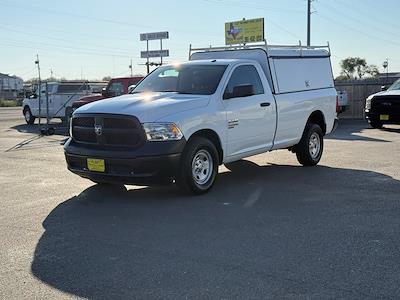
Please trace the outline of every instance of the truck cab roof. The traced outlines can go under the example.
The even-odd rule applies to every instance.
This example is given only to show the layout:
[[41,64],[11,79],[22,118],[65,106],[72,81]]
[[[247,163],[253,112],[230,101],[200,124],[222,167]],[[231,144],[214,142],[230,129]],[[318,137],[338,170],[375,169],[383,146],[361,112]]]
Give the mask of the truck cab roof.
[[182,65],[189,64],[194,65],[192,64],[207,65],[228,65],[233,63],[246,61],[250,62],[253,60],[245,59],[228,59],[230,58],[225,59],[221,59],[217,58],[219,59],[206,59],[192,60],[188,62],[181,63]]

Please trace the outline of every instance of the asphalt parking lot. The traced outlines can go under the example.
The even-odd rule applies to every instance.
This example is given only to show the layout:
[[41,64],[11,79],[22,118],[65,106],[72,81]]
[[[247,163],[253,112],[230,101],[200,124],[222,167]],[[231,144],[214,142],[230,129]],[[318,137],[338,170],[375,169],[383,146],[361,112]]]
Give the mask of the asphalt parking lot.
[[0,298],[5,299],[121,298],[138,299],[278,299],[322,299],[335,298],[358,299],[399,298],[400,289],[400,126],[388,126],[383,130],[370,129],[362,120],[342,120],[338,130],[326,139],[323,158],[319,166],[311,168],[300,167],[292,153],[283,150],[257,156],[221,169],[217,184],[211,193],[198,197],[183,196],[175,187],[144,187],[128,186],[124,189],[102,188],[67,171],[62,150],[65,135],[37,136],[37,125],[25,125],[19,109],[0,109],[0,185],[1,191]]

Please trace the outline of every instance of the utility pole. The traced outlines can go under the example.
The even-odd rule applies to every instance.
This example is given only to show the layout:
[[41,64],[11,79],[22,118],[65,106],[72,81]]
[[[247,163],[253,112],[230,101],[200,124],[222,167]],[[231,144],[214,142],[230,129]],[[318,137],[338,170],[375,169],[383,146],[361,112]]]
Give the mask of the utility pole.
[[[147,55],[147,63],[146,61],[147,69],[147,74],[151,73],[150,72],[149,61],[149,56]],[[147,38],[146,42],[147,46],[147,54],[149,53],[149,41]]]
[[310,42],[311,36],[311,4],[312,0],[307,0],[308,4],[307,5],[307,46],[309,47],[311,44],[311,40]]
[[41,125],[41,81],[40,70],[40,66],[39,57],[37,53],[37,58],[35,62],[38,68],[38,92],[39,110],[39,121],[38,119],[39,127],[39,131],[41,128],[40,129]]
[[[161,53],[160,62],[161,60],[160,64],[162,67],[163,61],[163,57]],[[162,52],[162,39],[160,39],[160,49]]]
[[388,84],[388,68],[389,64],[388,62],[388,58],[383,62],[383,66],[385,70],[386,68],[386,84]]
[[132,63],[132,58],[130,61],[129,70],[130,68],[130,74],[132,78],[133,76]]

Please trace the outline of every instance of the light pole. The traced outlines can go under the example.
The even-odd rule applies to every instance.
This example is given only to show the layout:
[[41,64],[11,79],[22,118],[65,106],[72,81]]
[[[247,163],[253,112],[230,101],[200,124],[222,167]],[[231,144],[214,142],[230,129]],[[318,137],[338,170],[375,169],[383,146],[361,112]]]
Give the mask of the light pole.
[[386,83],[388,83],[388,64],[389,66],[388,61],[388,57],[383,63],[383,65],[382,65],[385,70],[386,68]]
[[311,4],[312,0],[308,0],[307,9],[307,46],[309,47],[311,43],[310,41],[311,39],[311,35]]
[[36,66],[37,64],[38,72],[38,92],[39,110],[39,120],[38,118],[39,129],[40,131],[41,119],[41,84],[40,67],[40,63],[38,54],[37,53],[37,58],[35,62]]

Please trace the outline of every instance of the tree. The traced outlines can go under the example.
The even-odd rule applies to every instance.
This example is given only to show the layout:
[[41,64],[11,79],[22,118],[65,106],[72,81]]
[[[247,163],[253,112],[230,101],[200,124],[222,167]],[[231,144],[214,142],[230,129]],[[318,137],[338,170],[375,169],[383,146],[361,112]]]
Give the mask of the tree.
[[357,74],[359,78],[360,80],[365,74],[366,73],[367,63],[365,59],[362,59],[357,57],[356,59],[355,57],[356,67]]
[[368,65],[365,72],[371,76],[374,77],[376,77],[380,74],[379,69],[376,65]]
[[106,76],[102,78],[102,81],[109,81],[113,78],[110,76]]
[[363,79],[361,78],[366,74],[368,74],[374,77],[378,75],[379,74],[379,70],[377,66],[373,65],[368,65],[366,61],[366,59],[357,57],[349,57],[345,59],[343,59],[340,63],[340,65],[342,70],[341,74],[347,77],[347,79],[351,79],[354,78],[354,73],[356,73],[359,79]]
[[363,72],[364,68],[367,64],[365,59],[362,59],[358,57],[349,57],[341,61],[340,65],[342,69],[342,74],[346,75],[348,79],[354,78],[353,77],[355,72],[357,72],[357,74],[361,79],[364,74]]

